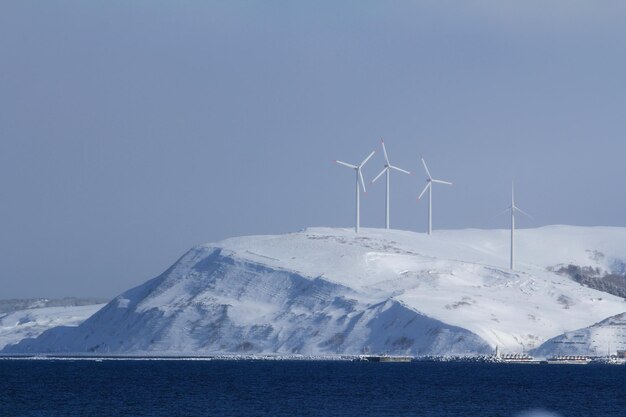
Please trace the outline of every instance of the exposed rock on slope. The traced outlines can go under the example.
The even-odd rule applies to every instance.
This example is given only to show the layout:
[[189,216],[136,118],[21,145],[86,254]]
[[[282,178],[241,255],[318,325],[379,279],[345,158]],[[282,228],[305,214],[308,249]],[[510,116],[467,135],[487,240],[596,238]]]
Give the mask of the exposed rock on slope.
[[582,285],[615,295],[626,299],[626,273],[609,272],[601,270],[599,267],[582,267],[570,264],[570,265],[553,268],[556,272],[570,277],[575,281]]

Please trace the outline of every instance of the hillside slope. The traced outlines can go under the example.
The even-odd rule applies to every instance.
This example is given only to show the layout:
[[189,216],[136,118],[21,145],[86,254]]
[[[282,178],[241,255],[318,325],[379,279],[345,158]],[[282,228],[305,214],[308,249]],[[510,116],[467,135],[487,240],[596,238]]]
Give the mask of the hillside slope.
[[617,350],[626,351],[626,313],[622,313],[608,318],[591,326],[565,333],[549,340],[544,343],[532,352],[535,356],[547,358],[564,355],[580,355],[603,356],[610,354],[615,355]]
[[[103,304],[86,304],[84,305],[74,305],[50,307],[36,307],[14,311],[0,313],[0,350],[7,345],[13,345],[26,338],[35,338],[47,330],[59,326],[77,326],[105,305]],[[55,304],[46,299],[45,302],[41,301],[37,305]],[[14,305],[21,305],[25,303],[17,303],[17,300],[12,300]],[[34,303],[26,304],[32,306]],[[60,300],[56,304],[61,304]]]
[[580,285],[568,277],[548,270],[564,265],[592,267],[602,271],[616,272],[626,264],[626,229],[556,226],[518,231],[519,272],[508,271],[508,232],[477,230],[441,231],[431,236],[406,231],[365,229],[358,236],[348,229],[312,228],[293,234],[234,238],[193,248],[162,275],[119,296],[87,321],[74,329],[58,328],[4,350],[13,352],[204,353],[227,352],[263,352],[317,354],[401,353],[414,355],[484,353],[499,345],[505,352],[530,349],[559,334],[587,326],[626,310],[623,298]]

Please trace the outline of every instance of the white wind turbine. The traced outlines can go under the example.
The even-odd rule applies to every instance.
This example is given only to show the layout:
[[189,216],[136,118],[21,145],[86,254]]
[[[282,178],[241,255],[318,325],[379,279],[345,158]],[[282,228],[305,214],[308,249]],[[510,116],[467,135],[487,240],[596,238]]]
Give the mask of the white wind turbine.
[[371,182],[372,184],[384,174],[386,173],[386,222],[385,220],[386,229],[390,229],[390,172],[392,169],[406,174],[410,174],[410,172],[395,166],[391,165],[388,156],[385,145],[384,140],[381,139],[381,142],[386,163],[383,169]]
[[427,184],[419,196],[418,199],[419,201],[427,190],[429,191],[429,197],[428,218],[428,234],[431,235],[432,233],[432,184],[435,183],[448,185],[452,185],[452,183],[446,181],[433,179],[425,162],[424,158],[421,158],[425,170],[428,177],[426,180]]
[[510,269],[513,270],[515,269],[515,213],[519,212],[531,218],[531,216],[516,206],[515,202],[514,193],[514,184],[512,181],[511,188],[511,205],[504,212],[510,211],[511,217],[511,233],[510,240],[511,238],[510,247]]
[[363,189],[363,192],[366,192],[365,186],[362,173],[362,168],[366,163],[375,153],[373,150],[363,161],[359,166],[355,165],[336,160],[335,162],[350,168],[354,169],[356,173],[356,219],[355,232],[359,234],[360,224],[360,192],[359,181]]

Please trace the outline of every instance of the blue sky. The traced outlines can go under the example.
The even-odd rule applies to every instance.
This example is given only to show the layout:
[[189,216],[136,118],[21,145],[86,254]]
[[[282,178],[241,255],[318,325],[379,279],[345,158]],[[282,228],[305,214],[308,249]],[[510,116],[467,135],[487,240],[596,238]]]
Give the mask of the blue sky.
[[[626,156],[626,3],[615,1],[562,1],[397,1],[293,2],[289,1],[151,2],[8,1],[0,4],[0,248],[2,297],[111,296],[158,274],[193,245],[238,235],[290,232],[309,226],[353,226],[353,174],[331,162],[335,159],[356,162],[375,149],[379,152],[364,169],[368,181],[383,167],[379,138],[386,140],[392,162],[417,174],[392,176],[392,227],[423,232],[426,226],[426,205],[415,200],[425,181],[419,158],[425,156],[434,175],[453,181],[455,186],[435,189],[435,228],[507,228],[507,217],[496,215],[508,205],[510,181],[515,178],[519,206],[534,216],[520,221],[521,228],[557,224],[624,226]],[[362,201],[362,226],[384,226],[384,184],[371,185]]]

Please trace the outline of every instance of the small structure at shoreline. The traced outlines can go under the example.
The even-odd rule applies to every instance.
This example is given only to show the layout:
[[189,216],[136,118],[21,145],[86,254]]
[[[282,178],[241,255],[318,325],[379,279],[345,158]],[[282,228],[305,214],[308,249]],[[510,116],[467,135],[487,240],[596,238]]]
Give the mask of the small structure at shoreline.
[[381,355],[379,356],[376,355],[372,356],[365,356],[364,359],[369,362],[410,362],[414,359],[413,358],[409,356],[397,356]]
[[589,364],[592,360],[589,356],[573,355],[566,355],[564,356],[558,356],[551,358],[547,359],[547,364]]
[[539,363],[539,361],[534,359],[534,357],[529,355],[525,353],[515,353],[513,354],[500,354],[499,359],[501,362],[510,363]]

